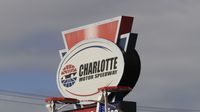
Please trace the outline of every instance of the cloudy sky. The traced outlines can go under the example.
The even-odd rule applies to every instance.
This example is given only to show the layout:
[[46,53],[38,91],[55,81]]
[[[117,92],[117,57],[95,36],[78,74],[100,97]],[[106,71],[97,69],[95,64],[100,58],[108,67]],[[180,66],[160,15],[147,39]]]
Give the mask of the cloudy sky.
[[123,15],[134,16],[135,18],[132,32],[139,33],[136,49],[140,55],[142,66],[141,75],[135,89],[124,99],[137,102],[139,106],[147,106],[173,108],[190,109],[200,109],[200,49],[200,39],[199,35],[200,29],[200,0],[122,0],[31,0],[0,0],[0,111],[5,112],[47,112],[44,106],[27,104],[5,101],[6,100],[12,100],[44,104],[42,100],[36,100],[4,95],[3,90],[51,96],[61,96],[56,86],[56,72],[60,59],[58,50],[63,49],[64,45],[61,34],[61,31],[103,20]]

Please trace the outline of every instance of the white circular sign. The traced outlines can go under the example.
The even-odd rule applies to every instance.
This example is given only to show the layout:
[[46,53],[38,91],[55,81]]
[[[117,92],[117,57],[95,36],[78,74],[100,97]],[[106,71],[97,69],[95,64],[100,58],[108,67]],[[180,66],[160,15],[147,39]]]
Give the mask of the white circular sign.
[[122,77],[124,68],[124,59],[121,50],[113,43],[107,40],[98,38],[98,39],[85,40],[79,43],[69,50],[63,59],[62,59],[57,71],[57,85],[61,93],[64,97],[75,98],[81,100],[97,100],[97,97],[101,94],[99,93],[98,92],[98,88],[106,86],[117,86],[119,83]]

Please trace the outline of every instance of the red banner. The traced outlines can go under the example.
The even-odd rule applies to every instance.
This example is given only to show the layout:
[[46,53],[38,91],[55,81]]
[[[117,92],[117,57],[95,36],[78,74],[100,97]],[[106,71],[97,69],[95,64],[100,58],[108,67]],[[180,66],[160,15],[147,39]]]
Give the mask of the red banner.
[[118,17],[110,19],[95,23],[80,27],[69,30],[63,31],[62,34],[66,49],[68,50],[74,46],[76,44],[83,40],[85,40],[91,38],[103,38],[108,40],[116,44],[117,44],[118,38],[120,35],[131,32],[132,25],[133,19],[133,17],[121,16],[119,17]]
[[71,112],[96,112],[96,107],[92,107],[94,108],[89,108],[78,110],[74,110]]

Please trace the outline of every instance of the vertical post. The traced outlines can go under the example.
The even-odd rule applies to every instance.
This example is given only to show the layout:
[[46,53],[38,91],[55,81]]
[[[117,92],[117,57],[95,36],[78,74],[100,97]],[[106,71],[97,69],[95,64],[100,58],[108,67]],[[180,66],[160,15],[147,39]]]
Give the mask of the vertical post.
[[54,102],[55,101],[51,101],[51,109],[52,107],[51,112],[56,112],[56,108],[55,110],[56,106]]
[[104,91],[104,102],[105,112],[108,112],[108,96],[107,91],[104,90],[103,93]]

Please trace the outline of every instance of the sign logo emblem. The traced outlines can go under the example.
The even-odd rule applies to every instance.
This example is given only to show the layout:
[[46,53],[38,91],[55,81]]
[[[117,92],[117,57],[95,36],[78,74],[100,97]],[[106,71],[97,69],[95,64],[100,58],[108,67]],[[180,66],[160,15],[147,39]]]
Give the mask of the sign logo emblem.
[[61,74],[61,82],[63,85],[63,86],[67,88],[73,86],[77,79],[76,75],[77,71],[77,70],[74,65],[70,64],[69,64],[65,65],[65,66],[62,71]]

